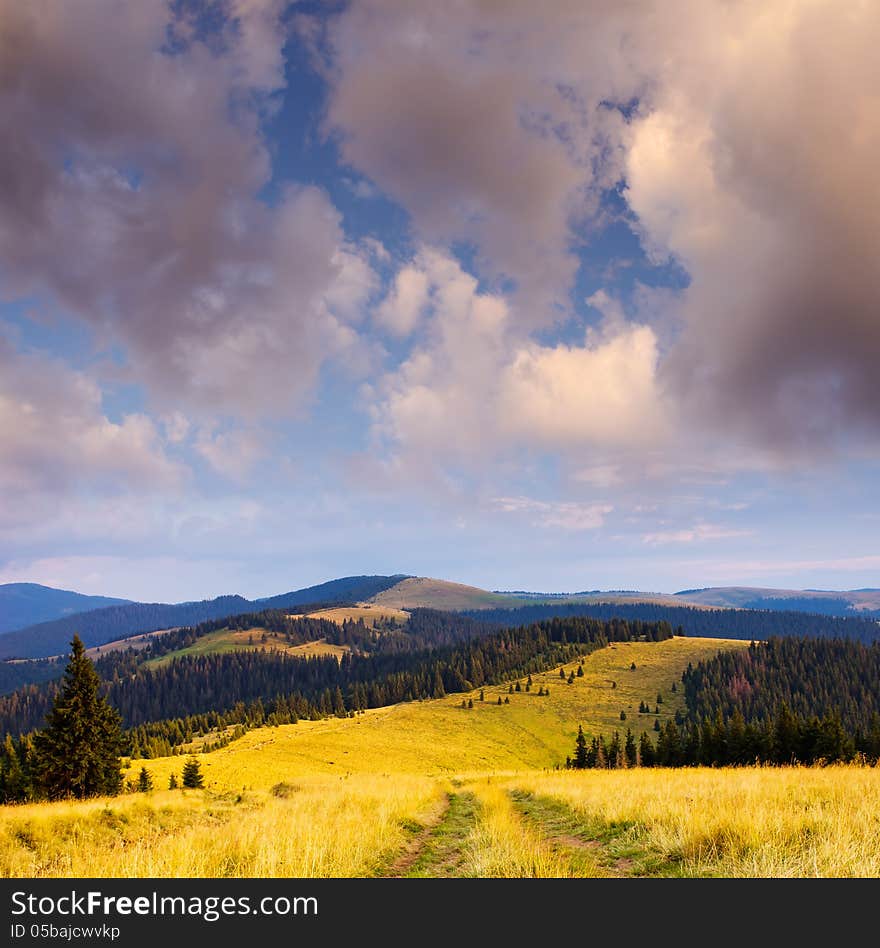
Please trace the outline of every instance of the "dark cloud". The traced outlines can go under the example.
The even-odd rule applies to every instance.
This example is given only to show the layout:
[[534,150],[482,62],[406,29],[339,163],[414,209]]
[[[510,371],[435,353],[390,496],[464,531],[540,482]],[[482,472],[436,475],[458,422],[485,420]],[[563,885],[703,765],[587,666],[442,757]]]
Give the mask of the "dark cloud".
[[[0,292],[8,298],[29,295],[51,300],[76,314],[126,351],[134,379],[146,382],[155,402],[201,413],[285,412],[310,385],[324,356],[352,343],[343,321],[370,281],[367,265],[345,244],[336,212],[320,191],[291,189],[275,209],[256,199],[271,175],[269,156],[260,132],[260,117],[284,84],[279,0],[227,0],[221,35],[203,43],[188,19],[173,21],[166,3],[113,4],[92,0],[72,3],[0,1],[0,134],[6,144],[0,153]],[[174,55],[167,50],[170,26],[176,38]]]

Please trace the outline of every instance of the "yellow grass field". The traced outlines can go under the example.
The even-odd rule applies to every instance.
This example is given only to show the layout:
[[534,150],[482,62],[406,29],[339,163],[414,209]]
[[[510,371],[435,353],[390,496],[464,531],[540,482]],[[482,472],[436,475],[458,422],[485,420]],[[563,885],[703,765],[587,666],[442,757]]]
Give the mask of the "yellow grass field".
[[294,646],[289,645],[284,636],[262,628],[256,627],[248,630],[236,630],[222,629],[200,637],[191,645],[151,660],[145,663],[145,667],[158,667],[168,664],[178,657],[223,653],[235,651],[258,650],[284,651],[294,655],[323,655],[332,654],[338,657],[350,649],[346,646],[340,646],[321,640]]
[[309,614],[308,617],[328,620],[341,625],[345,621],[362,619],[368,627],[375,628],[377,624],[393,618],[397,623],[402,624],[408,620],[410,614],[404,610],[387,606],[376,605],[365,603],[358,606],[333,608],[321,610]]
[[[638,715],[638,702],[662,695],[661,720],[680,707],[681,691],[670,691],[689,661],[744,644],[686,638],[657,643],[620,643],[587,656],[583,674],[570,685],[555,671],[533,676],[532,691],[511,694],[500,685],[473,693],[373,710],[353,717],[254,730],[221,750],[200,757],[206,789],[198,791],[167,790],[82,802],[0,807],[0,876],[544,876],[879,876],[880,868],[880,768],[857,767],[645,770],[573,772],[555,769],[570,751],[579,722],[590,734],[630,726],[635,733],[653,726],[654,715]],[[182,757],[131,762],[126,778],[146,765],[159,789],[183,767]]]

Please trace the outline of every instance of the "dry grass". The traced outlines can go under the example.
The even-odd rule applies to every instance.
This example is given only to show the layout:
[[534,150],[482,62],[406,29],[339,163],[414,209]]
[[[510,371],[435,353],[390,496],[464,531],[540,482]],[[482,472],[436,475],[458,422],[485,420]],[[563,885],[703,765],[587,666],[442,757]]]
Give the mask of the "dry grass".
[[[578,722],[593,734],[623,727],[650,728],[655,716],[630,713],[623,724],[618,713],[663,693],[662,716],[673,714],[683,697],[670,689],[688,662],[743,644],[685,638],[659,643],[620,643],[585,658],[585,674],[568,686],[555,671],[533,676],[533,690],[510,694],[510,704],[496,704],[509,690],[501,685],[470,694],[475,708],[461,709],[462,695],[378,709],[353,717],[256,730],[202,759],[206,791],[158,791],[99,801],[0,807],[0,876],[361,876],[385,871],[413,842],[413,830],[437,813],[454,776],[458,794],[476,796],[475,823],[460,825],[454,872],[483,876],[551,876],[613,874],[757,876],[880,876],[880,768],[631,770],[576,773],[550,770],[570,753]],[[134,761],[127,777],[146,765],[159,789],[182,770],[182,758]],[[523,792],[531,794],[528,819],[519,801]],[[550,688],[550,697],[537,697],[541,686]]]
[[444,788],[440,782],[424,778],[395,778],[365,777],[354,780],[302,780],[273,792],[217,797],[201,791],[168,791],[97,801],[0,808],[0,876],[7,877],[339,877],[371,875],[406,843],[405,827],[436,807]]
[[524,825],[515,813],[508,792],[492,777],[470,785],[481,805],[479,818],[469,841],[468,850],[464,865],[464,875],[478,877],[525,878],[554,878],[572,875],[570,867],[563,858],[553,852],[536,832]]
[[393,619],[401,625],[409,619],[410,614],[402,609],[365,603],[359,606],[349,607],[343,607],[321,610],[309,614],[309,618],[323,619],[334,622],[340,625],[347,620],[352,621],[362,620],[368,627],[373,628],[380,622]]
[[627,827],[615,846],[630,847],[658,865],[659,871],[683,876],[778,877],[880,876],[880,767],[837,766],[826,768],[767,768],[644,770],[540,774],[518,779],[507,785],[565,802],[589,827]]

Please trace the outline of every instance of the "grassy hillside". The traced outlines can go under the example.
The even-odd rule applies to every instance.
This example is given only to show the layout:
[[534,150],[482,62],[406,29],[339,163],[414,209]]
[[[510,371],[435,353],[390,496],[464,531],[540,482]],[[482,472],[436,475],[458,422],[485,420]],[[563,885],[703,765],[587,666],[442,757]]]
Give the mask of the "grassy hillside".
[[308,614],[309,618],[327,619],[340,625],[345,621],[355,621],[362,620],[367,627],[374,628],[392,619],[399,624],[405,623],[409,618],[410,614],[402,609],[367,603],[357,606],[332,608],[319,610]]
[[490,592],[476,587],[431,578],[420,577],[405,579],[390,588],[371,597],[368,602],[383,606],[406,610],[418,607],[432,608],[442,610],[459,610],[522,605],[522,600],[515,597]]
[[[370,710],[353,718],[302,721],[298,724],[254,731],[225,748],[203,758],[206,786],[219,792],[248,788],[267,789],[279,781],[314,774],[384,773],[441,774],[556,766],[571,752],[578,725],[597,734],[630,727],[636,734],[652,728],[655,715],[638,715],[638,706],[643,699],[654,708],[658,692],[664,696],[659,717],[663,724],[684,703],[679,679],[687,664],[715,654],[721,648],[741,648],[744,643],[678,638],[658,643],[617,643],[588,656],[584,661],[585,674],[569,686],[556,669],[533,677],[532,691],[509,694],[507,684],[485,688],[485,702],[479,702],[479,692]],[[148,762],[159,786],[165,786],[172,771],[180,771],[180,757]],[[473,710],[461,709],[462,700],[475,702]],[[549,689],[549,696],[538,697],[539,688]],[[497,705],[498,697],[511,699],[509,704]],[[620,721],[620,710],[626,711],[627,721]],[[568,664],[566,672],[576,670],[576,664]],[[670,689],[677,682],[677,693]]]
[[[589,771],[547,770],[569,751],[577,722],[594,731],[652,721],[631,713],[621,726],[619,710],[663,694],[663,714],[673,713],[682,695],[670,691],[685,665],[719,649],[743,646],[714,640],[673,639],[659,643],[620,643],[586,657],[584,676],[567,685],[553,672],[533,677],[533,692],[510,695],[510,705],[490,704],[508,689],[487,688],[485,704],[474,693],[474,710],[461,709],[461,696],[374,710],[358,716],[254,731],[222,750],[200,757],[208,786],[204,791],[163,790],[111,800],[0,807],[0,875],[7,877],[152,877],[501,876],[505,877],[690,876],[880,876],[880,768],[847,767]],[[180,757],[134,762],[129,777],[146,765],[160,789],[183,764]],[[539,687],[550,687],[550,697],[537,697]]]
[[234,630],[224,629],[201,636],[191,645],[150,660],[144,663],[145,667],[154,668],[169,664],[174,659],[183,657],[252,650],[268,650],[281,651],[302,655],[342,654],[347,648],[322,642],[312,642],[291,647],[283,635],[258,627],[245,630]]

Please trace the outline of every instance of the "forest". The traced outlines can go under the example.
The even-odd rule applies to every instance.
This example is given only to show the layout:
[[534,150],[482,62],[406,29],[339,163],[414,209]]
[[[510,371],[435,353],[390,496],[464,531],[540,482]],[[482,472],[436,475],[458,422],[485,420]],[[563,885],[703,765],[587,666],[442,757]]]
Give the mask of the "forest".
[[638,744],[616,734],[609,743],[600,736],[589,740],[580,732],[573,757],[567,762],[570,767],[666,766],[834,763],[860,757],[872,764],[880,760],[880,644],[869,646],[846,640],[810,640],[787,638],[751,644],[748,649],[723,653],[689,668],[682,676],[687,712],[657,728],[656,743],[645,733]]
[[128,603],[97,609],[34,625],[0,636],[0,658],[43,658],[63,653],[74,634],[78,634],[87,647],[97,646],[119,639],[160,629],[190,626],[212,619],[222,618],[255,610],[280,609],[303,612],[318,608],[351,603],[368,598],[394,585],[406,577],[402,575],[389,576],[352,576],[282,594],[264,600],[252,601],[237,595],[227,595],[208,600],[175,604],[153,603]]
[[874,618],[830,616],[805,612],[759,609],[703,609],[646,603],[558,603],[531,605],[514,608],[467,610],[461,613],[477,620],[506,626],[531,623],[555,617],[561,618],[578,615],[605,620],[617,617],[630,621],[637,620],[652,622],[665,621],[683,634],[700,637],[735,639],[747,641],[784,637],[849,639],[869,643],[880,641],[880,623]]
[[[112,679],[104,683],[103,693],[128,730],[124,737],[123,753],[165,754],[191,739],[193,733],[225,727],[291,723],[305,717],[349,716],[365,709],[461,692],[542,671],[616,641],[646,640],[659,641],[673,637],[668,623],[606,622],[579,617],[494,632],[477,639],[410,652],[394,651],[369,655],[345,654],[339,662],[334,656],[296,658],[282,652],[246,651],[182,657],[154,669],[143,668],[133,653],[117,658]],[[0,700],[0,732],[6,735],[0,755],[0,775],[14,773],[15,794],[26,793],[28,767],[33,755],[32,731],[42,727],[57,695],[58,685],[32,686]],[[0,790],[11,800],[10,782],[4,778]],[[304,619],[293,622],[321,622]]]

